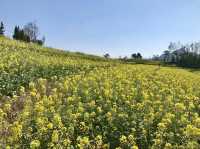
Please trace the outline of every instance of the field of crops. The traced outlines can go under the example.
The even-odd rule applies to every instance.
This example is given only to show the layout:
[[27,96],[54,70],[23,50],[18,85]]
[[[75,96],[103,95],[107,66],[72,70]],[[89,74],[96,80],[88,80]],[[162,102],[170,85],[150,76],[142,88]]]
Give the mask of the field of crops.
[[139,65],[123,64],[119,62],[102,58],[75,53],[65,52],[49,48],[44,48],[31,44],[22,43],[2,38],[0,38],[0,142],[0,148],[12,149],[14,148],[21,149],[25,148],[40,149],[50,148],[59,149],[71,149],[75,148],[86,149],[109,149],[107,148],[128,149],[196,149],[200,149],[200,77],[198,73],[193,73],[186,70],[175,68],[146,65]]

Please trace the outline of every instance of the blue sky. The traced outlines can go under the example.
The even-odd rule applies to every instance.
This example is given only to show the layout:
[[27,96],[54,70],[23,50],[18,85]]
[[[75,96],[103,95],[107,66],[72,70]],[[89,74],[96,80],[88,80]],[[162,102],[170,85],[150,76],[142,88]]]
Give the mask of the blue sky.
[[183,43],[200,40],[200,0],[0,0],[0,19],[4,22],[6,29],[6,34],[11,36],[15,25],[19,25],[22,26],[28,22],[32,21],[36,21],[40,29],[41,35],[46,35],[46,45],[49,46],[74,51],[78,51],[93,54],[101,55],[107,52],[114,57],[129,55],[135,52],[141,52],[144,57],[150,57],[154,54],[161,54],[162,51],[166,49],[170,41],[179,41]]

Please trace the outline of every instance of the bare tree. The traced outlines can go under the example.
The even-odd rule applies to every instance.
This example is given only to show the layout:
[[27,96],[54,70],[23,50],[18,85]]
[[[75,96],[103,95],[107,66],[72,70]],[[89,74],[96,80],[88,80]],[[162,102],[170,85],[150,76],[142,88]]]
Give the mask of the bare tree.
[[30,37],[30,40],[34,42],[36,41],[39,34],[39,29],[35,22],[30,22],[26,24],[23,29],[25,34]]

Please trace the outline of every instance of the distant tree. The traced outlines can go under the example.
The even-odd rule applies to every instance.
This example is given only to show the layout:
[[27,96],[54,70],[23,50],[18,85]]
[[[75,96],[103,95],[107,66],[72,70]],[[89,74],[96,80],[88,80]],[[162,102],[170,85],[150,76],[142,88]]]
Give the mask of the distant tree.
[[45,36],[43,36],[42,39],[41,39],[43,44],[44,44],[46,40]]
[[4,35],[4,33],[5,31],[3,22],[1,22],[0,25],[0,35]]
[[35,22],[30,22],[26,24],[23,29],[24,33],[26,37],[26,39],[27,39],[32,42],[37,43],[39,45],[43,45],[45,42],[45,38],[43,35],[42,39],[38,39],[39,33],[39,28],[36,24]]
[[134,53],[131,55],[132,59],[136,59],[137,58],[137,54],[135,53]]
[[132,59],[142,59],[142,55],[139,53],[133,53],[131,56]]
[[165,62],[169,62],[170,60],[170,51],[169,50],[165,50],[163,55],[164,57],[163,58]]
[[139,53],[138,52],[136,58],[138,59],[142,59],[142,55]]
[[127,61],[128,59],[127,55],[126,57],[125,55],[123,58],[124,61]]
[[107,54],[104,54],[105,59],[106,58],[110,58],[110,57],[109,53],[105,53]]
[[21,31],[20,29],[18,35],[19,33],[18,37],[19,35],[19,40],[20,40],[24,41],[25,37],[24,38],[25,35],[23,29]]
[[158,61],[159,59],[160,61],[160,56],[158,55],[153,55],[152,60]]
[[30,37],[29,36],[25,34],[23,30],[21,30],[23,39],[22,40],[26,42],[30,42]]
[[45,36],[43,36],[41,40],[39,39],[38,39],[34,42],[37,43],[37,44],[42,46],[45,42]]
[[37,43],[37,44],[42,46],[44,44],[42,40],[36,40],[35,43]]
[[30,42],[30,40],[29,36],[24,33],[24,30],[19,28],[19,26],[15,26],[13,35],[13,39],[19,40],[27,42]]
[[39,34],[39,29],[37,25],[35,24],[37,23],[31,22],[29,23],[27,23],[24,27],[23,29],[25,34],[28,36],[29,36],[31,42],[36,42]]
[[19,33],[20,29],[19,26],[15,26],[13,35],[13,39],[14,39],[18,40],[19,38]]
[[168,45],[168,50],[171,52],[175,50],[180,49],[182,46],[183,45],[179,42],[170,42],[169,47]]

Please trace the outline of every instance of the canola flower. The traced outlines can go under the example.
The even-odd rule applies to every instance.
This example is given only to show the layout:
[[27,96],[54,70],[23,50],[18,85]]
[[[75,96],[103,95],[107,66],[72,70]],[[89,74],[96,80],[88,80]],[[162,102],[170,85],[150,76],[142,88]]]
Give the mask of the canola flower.
[[[162,149],[184,148],[188,149],[192,148],[196,149],[200,148],[200,80],[200,76],[182,69],[162,67],[157,71],[157,66],[135,65],[123,64],[116,62],[96,61],[79,56],[75,54],[68,55],[63,52],[8,40],[0,39],[1,56],[5,55],[0,61],[0,69],[4,71],[0,74],[0,113],[0,148],[30,148],[34,149],[47,148],[55,148],[107,149],[111,148],[126,149]],[[20,62],[22,53],[28,58],[26,63]],[[23,74],[20,78],[15,78],[19,71]],[[12,92],[14,96],[2,96]],[[7,73],[11,80],[5,77]],[[13,83],[13,78],[19,81]],[[5,82],[1,82],[4,78]]]

